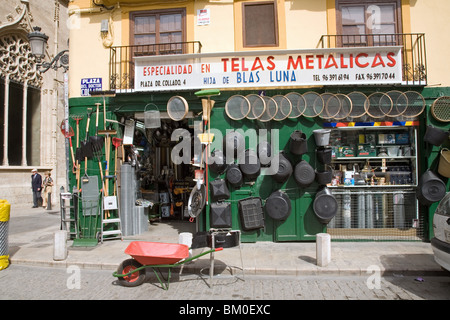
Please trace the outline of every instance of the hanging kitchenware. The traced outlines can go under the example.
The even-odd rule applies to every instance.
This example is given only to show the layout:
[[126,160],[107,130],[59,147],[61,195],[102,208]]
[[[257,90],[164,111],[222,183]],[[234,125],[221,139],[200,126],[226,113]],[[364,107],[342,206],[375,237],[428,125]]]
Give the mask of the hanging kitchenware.
[[305,110],[306,106],[306,102],[304,98],[301,94],[294,92],[292,92],[285,95],[285,97],[290,101],[292,105],[292,109],[290,114],[288,118],[292,119],[297,118],[301,116]]
[[226,173],[226,179],[231,186],[235,188],[239,188],[242,186],[243,182],[243,175],[238,165],[233,163],[228,166]]
[[189,110],[188,104],[186,100],[183,97],[179,96],[173,96],[168,100],[167,107],[167,112],[170,118],[175,121],[180,121],[184,119],[187,114]]
[[353,118],[357,118],[361,117],[366,114],[368,99],[366,95],[360,92],[355,92],[348,93],[348,96],[352,103],[352,109],[349,115],[349,117]]
[[434,101],[431,107],[431,113],[434,118],[439,121],[446,122],[450,122],[450,97],[448,96],[442,96],[444,97],[440,97]]
[[424,141],[425,141],[433,145],[438,146],[442,145],[449,137],[449,131],[442,130],[442,129],[431,126],[432,125],[427,125],[427,128],[424,137]]
[[266,199],[264,208],[268,215],[273,219],[282,221],[286,220],[289,216],[291,212],[291,203],[289,198],[287,194],[280,190],[274,192]]
[[204,184],[196,184],[192,190],[188,201],[188,212],[191,217],[192,218],[196,218],[202,211],[205,205],[206,201],[206,193]]
[[241,220],[241,224],[244,231],[252,230],[264,228],[264,214],[263,209],[262,202],[261,198],[257,197],[250,197],[238,201],[238,209]]
[[250,111],[247,116],[247,119],[254,120],[260,119],[261,117],[264,113],[266,108],[266,104],[263,98],[260,96],[256,94],[250,94],[246,96],[246,97],[250,104]]
[[217,203],[211,203],[210,218],[210,227],[213,228],[230,228],[232,227],[232,223],[231,204],[228,202],[221,202]]
[[324,186],[331,183],[332,179],[332,169],[328,167],[327,166],[325,171],[320,171],[316,170],[315,173],[315,178],[318,184]]
[[339,99],[341,106],[338,113],[334,116],[334,119],[338,120],[342,120],[347,118],[350,114],[352,110],[352,103],[349,97],[346,95],[338,93],[336,96]]
[[278,110],[273,119],[273,120],[277,121],[281,121],[289,117],[290,114],[292,110],[292,105],[289,99],[282,95],[276,95],[272,97],[276,102],[278,107]]
[[407,96],[402,92],[397,90],[393,90],[386,93],[391,99],[393,103],[393,106],[391,110],[387,116],[392,117],[398,117],[402,115],[406,110],[408,105],[408,101]]
[[278,106],[276,102],[273,98],[265,96],[262,96],[263,100],[264,99],[266,107],[264,112],[260,118],[258,120],[262,122],[267,122],[273,119],[275,116],[278,110]]
[[402,115],[403,117],[408,118],[414,118],[420,115],[425,109],[426,103],[424,97],[419,93],[415,91],[406,91],[405,94],[407,98],[408,102],[408,105],[405,111]]
[[227,187],[226,182],[224,179],[217,179],[209,183],[210,187],[211,197],[211,201],[214,202],[228,199],[230,197],[230,193]]
[[329,93],[322,93],[321,96],[324,102],[324,107],[322,111],[319,116],[323,119],[331,119],[335,117],[338,114],[341,107],[341,103],[337,96],[335,94]]
[[271,162],[271,157],[272,153],[271,149],[271,145],[268,141],[264,140],[260,140],[259,145],[258,143],[257,150],[258,156],[260,160],[261,166],[270,166]]
[[303,94],[304,100],[305,98],[306,106],[304,113],[303,111],[303,116],[311,118],[311,117],[315,117],[321,114],[323,110],[324,106],[324,102],[322,97],[318,93],[314,92],[307,92]]
[[290,138],[290,152],[295,155],[300,155],[304,154],[308,152],[307,138],[305,133],[304,133],[300,130],[296,130],[291,133]]
[[420,203],[424,205],[430,205],[435,202],[440,201],[445,195],[446,191],[446,187],[443,181],[432,171],[428,169],[420,178],[416,192],[416,196]]
[[330,164],[332,160],[332,148],[330,147],[319,147],[317,148],[316,149],[316,158],[320,163],[325,164]]
[[438,169],[438,173],[443,176],[447,178],[450,178],[450,150],[446,148],[443,148],[440,152],[439,164]]
[[222,150],[216,150],[210,153],[212,154],[208,157],[208,164],[209,168],[212,172],[220,174],[224,172],[226,172],[225,171],[227,167],[224,154],[223,154]]
[[314,182],[315,176],[315,171],[312,167],[307,161],[303,160],[302,160],[295,166],[294,171],[294,176],[295,180],[299,186],[305,188],[309,186]]
[[148,103],[144,108],[144,120],[145,128],[153,129],[161,127],[161,121],[160,112],[158,108],[155,104],[151,103]]
[[375,118],[382,118],[388,115],[392,108],[393,104],[392,100],[386,93],[380,92],[374,92],[368,96],[368,102],[366,112],[370,117]]
[[314,200],[313,207],[314,212],[321,223],[326,224],[330,222],[334,217],[337,213],[339,205],[337,201],[328,188],[324,187],[321,191],[317,192]]
[[250,104],[249,100],[245,97],[241,95],[235,95],[230,97],[227,101],[225,105],[225,109],[226,113],[230,119],[235,120],[241,120],[245,118],[250,112]]
[[230,162],[235,159],[238,155],[238,154],[242,154],[244,152],[245,144],[245,139],[243,135],[239,132],[237,131],[229,131],[225,136],[223,139],[223,150],[226,157]]
[[239,167],[242,172],[246,178],[250,180],[254,180],[260,175],[260,171],[261,167],[260,161],[255,151],[250,149],[247,149],[244,154],[244,156],[239,158]]
[[273,177],[274,180],[279,183],[283,183],[287,181],[292,174],[293,170],[292,166],[289,160],[281,153],[280,153],[276,156],[278,156],[278,168],[277,172]]
[[317,130],[313,130],[314,137],[316,145],[317,146],[328,146],[329,144],[330,137],[331,133],[331,130],[329,129],[315,129]]

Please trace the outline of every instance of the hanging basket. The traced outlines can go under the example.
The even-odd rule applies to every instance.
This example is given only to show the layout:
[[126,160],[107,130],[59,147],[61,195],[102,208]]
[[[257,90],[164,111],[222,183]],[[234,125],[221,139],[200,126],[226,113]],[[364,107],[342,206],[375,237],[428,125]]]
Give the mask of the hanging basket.
[[440,156],[438,170],[439,174],[445,177],[450,178],[450,150],[443,148],[440,152]]
[[151,103],[150,103],[145,106],[144,113],[144,118],[145,128],[153,129],[161,127],[161,121],[160,112],[158,108],[155,104]]

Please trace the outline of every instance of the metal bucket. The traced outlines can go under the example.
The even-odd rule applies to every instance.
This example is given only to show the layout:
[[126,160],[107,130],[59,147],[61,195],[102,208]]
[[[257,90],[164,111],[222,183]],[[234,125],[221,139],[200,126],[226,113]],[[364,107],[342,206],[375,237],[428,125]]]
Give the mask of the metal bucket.
[[315,129],[317,130],[313,130],[313,132],[315,140],[317,146],[325,146],[329,145],[329,142],[331,131],[330,129]]
[[144,120],[145,128],[149,128],[152,129],[161,127],[161,123],[160,112],[158,108],[155,104],[151,103],[145,106],[144,113]]

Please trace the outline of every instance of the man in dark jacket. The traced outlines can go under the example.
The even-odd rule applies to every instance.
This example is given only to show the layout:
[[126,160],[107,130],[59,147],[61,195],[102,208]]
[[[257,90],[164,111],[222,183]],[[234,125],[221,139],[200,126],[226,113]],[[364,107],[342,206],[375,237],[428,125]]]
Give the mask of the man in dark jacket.
[[37,172],[37,169],[32,169],[31,183],[33,195],[33,207],[31,208],[37,208],[42,200],[41,196],[42,186],[42,179],[41,175]]

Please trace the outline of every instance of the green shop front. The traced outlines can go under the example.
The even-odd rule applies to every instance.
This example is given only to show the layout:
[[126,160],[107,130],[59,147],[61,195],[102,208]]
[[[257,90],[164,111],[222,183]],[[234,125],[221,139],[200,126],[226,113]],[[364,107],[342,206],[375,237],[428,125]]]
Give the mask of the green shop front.
[[[427,89],[425,78],[409,82],[405,80],[401,47],[373,47],[197,54],[139,57],[134,58],[134,80],[129,87],[113,87],[108,91],[91,92],[91,96],[70,99],[70,126],[75,129],[73,169],[70,175],[70,191],[75,190],[78,206],[70,213],[79,226],[70,225],[74,236],[82,238],[84,233],[102,240],[121,228],[121,237],[157,228],[152,221],[193,223],[197,232],[216,230],[240,230],[242,242],[271,241],[313,241],[317,233],[329,232],[334,240],[426,240],[430,238],[430,224],[434,203],[423,205],[416,199],[421,174],[432,167],[448,140],[438,147],[422,140],[429,124],[448,130],[447,122],[432,119],[431,108],[438,97],[446,95],[445,89]],[[90,140],[103,140],[89,157],[83,157],[82,146]],[[98,198],[91,201],[83,193],[87,182]],[[92,220],[94,210],[100,213]],[[440,176],[446,185],[446,177]]]

